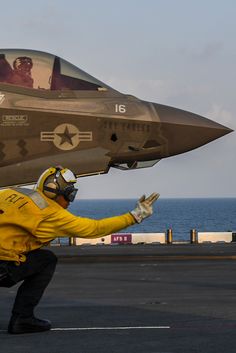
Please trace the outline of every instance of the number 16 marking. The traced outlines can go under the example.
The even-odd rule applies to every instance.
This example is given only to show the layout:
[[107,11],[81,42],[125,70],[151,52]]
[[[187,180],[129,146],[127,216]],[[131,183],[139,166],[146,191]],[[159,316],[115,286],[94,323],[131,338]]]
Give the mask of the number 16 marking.
[[126,106],[125,105],[115,104],[115,112],[118,113],[126,113]]

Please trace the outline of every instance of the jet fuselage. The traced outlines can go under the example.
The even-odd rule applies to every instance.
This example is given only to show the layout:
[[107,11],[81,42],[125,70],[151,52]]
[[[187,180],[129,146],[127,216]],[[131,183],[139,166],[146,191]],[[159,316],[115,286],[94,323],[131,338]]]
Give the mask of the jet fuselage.
[[[228,128],[198,115],[178,109],[154,103],[143,101],[135,97],[123,94],[105,85],[59,58],[42,52],[5,49],[0,52],[0,186],[18,185],[35,182],[42,171],[52,165],[63,165],[75,171],[78,176],[105,173],[112,167],[127,169],[151,166],[161,159],[192,150],[232,131]],[[22,72],[14,70],[27,62],[27,71],[22,80]],[[11,73],[7,76],[3,74],[7,69]],[[45,62],[51,63],[48,68]]]

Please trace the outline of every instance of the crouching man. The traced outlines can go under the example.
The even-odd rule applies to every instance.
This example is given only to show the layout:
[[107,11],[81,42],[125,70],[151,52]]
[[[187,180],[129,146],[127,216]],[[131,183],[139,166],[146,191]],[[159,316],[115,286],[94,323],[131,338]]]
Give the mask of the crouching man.
[[75,187],[76,178],[73,172],[66,168],[58,167],[50,167],[39,177],[36,190],[21,188],[8,188],[0,191],[0,287],[10,287],[23,280],[17,292],[8,328],[8,332],[12,334],[18,334],[51,330],[51,321],[38,319],[34,315],[34,309],[40,300],[53,275],[57,262],[57,258],[50,250],[40,249],[58,237],[76,237],[93,238],[102,237],[119,231],[141,221],[152,214],[152,205],[157,199],[159,195],[154,193],[147,198],[142,197],[133,211],[122,215],[99,220],[77,217],[66,210],[69,205],[75,198],[77,191]]

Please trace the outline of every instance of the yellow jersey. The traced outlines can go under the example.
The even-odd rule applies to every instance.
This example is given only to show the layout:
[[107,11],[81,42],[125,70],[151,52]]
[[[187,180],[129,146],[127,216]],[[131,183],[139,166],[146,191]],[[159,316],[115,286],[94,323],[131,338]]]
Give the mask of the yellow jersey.
[[0,191],[0,260],[14,261],[19,263],[25,261],[27,253],[48,244],[49,242],[58,237],[72,237],[95,238],[102,237],[121,230],[135,223],[133,216],[129,213],[118,216],[96,220],[82,217],[78,217],[72,214],[53,200],[48,198],[38,190],[37,191],[23,188],[9,188]]

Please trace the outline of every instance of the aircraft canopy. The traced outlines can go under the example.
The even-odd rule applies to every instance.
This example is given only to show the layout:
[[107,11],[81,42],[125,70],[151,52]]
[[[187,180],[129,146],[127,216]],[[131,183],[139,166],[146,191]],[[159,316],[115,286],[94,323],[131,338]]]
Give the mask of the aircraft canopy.
[[4,83],[38,90],[64,91],[65,90],[105,90],[109,87],[65,60],[51,54],[33,50],[9,49],[0,49],[0,83]]

